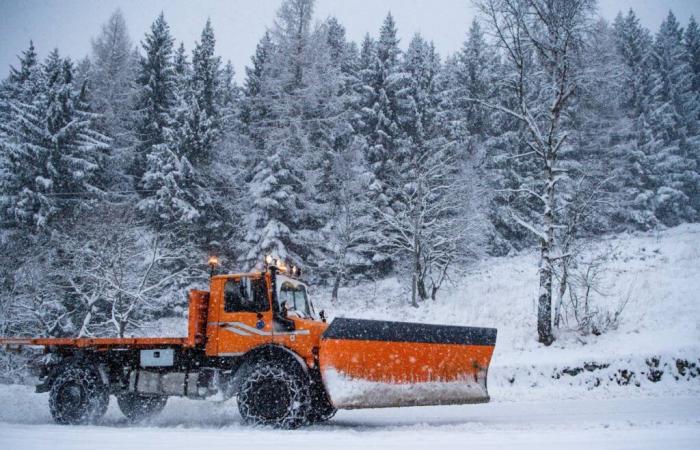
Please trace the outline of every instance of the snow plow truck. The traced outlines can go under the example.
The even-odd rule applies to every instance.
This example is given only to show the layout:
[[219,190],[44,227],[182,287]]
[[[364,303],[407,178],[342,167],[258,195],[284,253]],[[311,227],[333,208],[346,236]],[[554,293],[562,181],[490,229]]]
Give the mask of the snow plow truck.
[[496,329],[337,318],[328,325],[324,312],[316,313],[297,268],[267,256],[261,271],[232,274],[211,274],[210,291],[194,290],[189,292],[188,336],[179,338],[0,338],[0,345],[9,350],[35,352],[34,369],[39,377],[36,393],[48,392],[51,416],[58,424],[80,424],[96,422],[106,413],[110,396],[114,396],[122,413],[132,422],[145,420],[161,412],[170,396],[223,401],[236,396],[242,421],[249,424],[293,428],[328,420],[339,409],[479,403],[488,402],[487,373],[496,340]]

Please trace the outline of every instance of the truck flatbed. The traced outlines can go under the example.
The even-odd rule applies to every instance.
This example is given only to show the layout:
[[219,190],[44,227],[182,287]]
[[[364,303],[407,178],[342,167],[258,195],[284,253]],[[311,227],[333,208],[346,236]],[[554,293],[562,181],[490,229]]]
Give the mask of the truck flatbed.
[[0,345],[13,347],[14,346],[29,346],[62,347],[89,348],[109,350],[120,348],[147,348],[163,346],[188,346],[188,337],[176,338],[143,337],[141,338],[0,338]]
[[123,348],[136,350],[160,347],[175,347],[192,348],[205,342],[207,305],[209,295],[208,291],[191,290],[190,297],[188,328],[188,337],[144,337],[112,338],[108,337],[98,338],[55,338],[41,337],[19,338],[6,338],[0,337],[0,347],[42,346],[46,348],[86,348],[104,351]]

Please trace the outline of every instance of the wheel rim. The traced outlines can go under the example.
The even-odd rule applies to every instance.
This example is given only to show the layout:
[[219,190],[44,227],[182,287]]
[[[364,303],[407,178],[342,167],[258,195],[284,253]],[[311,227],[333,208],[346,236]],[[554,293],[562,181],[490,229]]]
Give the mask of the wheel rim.
[[81,386],[76,383],[67,383],[61,387],[57,395],[59,407],[61,411],[61,415],[66,419],[71,420],[75,420],[80,419],[87,405],[87,399]]
[[254,384],[250,392],[250,409],[251,415],[270,420],[283,417],[290,410],[292,399],[288,387],[284,381],[270,378],[266,378]]

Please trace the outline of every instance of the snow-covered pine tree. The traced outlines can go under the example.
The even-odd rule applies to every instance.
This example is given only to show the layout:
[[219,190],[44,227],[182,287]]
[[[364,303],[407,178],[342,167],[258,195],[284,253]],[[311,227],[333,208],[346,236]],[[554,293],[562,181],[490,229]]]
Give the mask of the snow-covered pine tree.
[[173,62],[173,39],[162,12],[153,23],[142,44],[143,49],[145,54],[140,58],[136,81],[136,97],[133,111],[135,135],[135,152],[129,173],[134,179],[136,186],[140,187],[141,179],[145,172],[150,151],[155,146],[168,143],[171,139],[173,120],[173,110],[175,106],[175,76]]
[[649,32],[642,27],[634,11],[630,10],[623,16],[620,12],[613,23],[613,29],[619,62],[622,66],[620,76],[620,93],[617,97],[625,120],[620,122],[616,133],[620,136],[618,145],[613,149],[621,163],[616,171],[616,181],[621,187],[622,205],[619,219],[635,227],[645,229],[655,224],[654,213],[649,203],[652,193],[650,185],[651,162],[641,146],[649,140],[649,132],[646,118],[649,110],[649,103],[651,96],[651,50],[652,38]]
[[[246,126],[255,145],[263,146],[252,170],[254,178],[249,185],[250,194],[259,209],[246,226],[247,242],[250,250],[244,258],[249,264],[257,261],[262,253],[275,252],[289,257],[296,262],[315,263],[309,256],[319,236],[318,232],[328,219],[328,192],[332,191],[333,186],[324,186],[324,173],[329,175],[338,124],[346,120],[342,105],[340,67],[334,65],[328,41],[327,28],[324,24],[314,29],[310,28],[314,2],[310,0],[288,0],[280,7],[275,27],[270,31],[270,42],[261,41],[253,64],[263,63],[248,70],[247,91],[256,94],[246,99]],[[277,185],[277,202],[272,203],[259,197],[271,195],[268,186],[261,187],[262,180],[272,181],[275,176],[273,185]],[[274,211],[287,210],[283,216]]]
[[[387,190],[387,185],[396,174],[398,169],[405,157],[398,142],[402,137],[399,114],[399,106],[398,91],[405,80],[401,73],[399,41],[393,16],[389,13],[386,17],[381,28],[379,38],[373,47],[371,64],[362,71],[365,84],[364,91],[366,95],[362,112],[367,142],[367,159],[375,179],[371,185],[373,202],[381,209],[390,208],[393,200]],[[370,51],[368,47],[364,56]]]
[[[320,228],[331,219],[331,212],[335,205],[338,182],[334,168],[334,161],[337,155],[343,152],[351,142],[353,131],[352,123],[353,117],[353,75],[351,67],[345,64],[348,45],[345,39],[345,29],[332,17],[324,23],[312,33],[310,41],[310,55],[311,63],[306,70],[306,75],[309,85],[306,95],[309,101],[308,111],[304,116],[310,119],[305,125],[309,138],[310,146],[306,167],[309,172],[311,181],[306,189],[308,201],[313,205],[312,228]],[[319,261],[312,261],[313,266],[324,265]],[[319,244],[311,243],[314,247]]]
[[361,125],[358,121],[361,97],[357,91],[361,86],[358,71],[358,55],[356,46],[346,40],[344,27],[334,18],[330,18],[322,25],[321,32],[325,34],[325,49],[321,45],[318,51],[327,51],[328,59],[322,59],[327,68],[324,72],[328,78],[330,88],[321,99],[326,106],[323,121],[312,129],[316,147],[319,175],[314,186],[317,215],[321,228],[314,234],[318,237],[311,244],[311,263],[317,276],[323,280],[332,280],[332,299],[337,299],[339,287],[349,279],[368,274],[372,267],[372,210],[367,194],[368,173],[363,150],[364,142],[357,132]]
[[617,51],[622,62],[626,69],[623,73],[623,105],[630,109],[635,116],[641,114],[644,107],[644,102],[650,91],[650,59],[652,39],[648,30],[642,27],[634,11],[630,9],[626,15],[618,14],[613,23],[613,30],[616,40]]
[[468,37],[457,55],[456,70],[455,74],[457,86],[456,92],[450,93],[456,100],[456,106],[459,112],[461,125],[465,134],[480,140],[491,134],[493,129],[492,117],[494,113],[465,100],[465,98],[485,98],[497,95],[495,79],[499,62],[495,51],[487,42],[478,20],[474,19],[471,24],[468,33]]
[[[142,192],[138,207],[143,211],[154,230],[167,236],[165,247],[183,247],[183,260],[188,252],[194,251],[193,246],[206,247],[220,222],[215,219],[212,195],[206,182],[204,174],[210,162],[209,157],[216,133],[205,110],[208,75],[202,73],[210,68],[207,62],[209,54],[213,54],[213,47],[206,50],[199,43],[194,54],[198,59],[199,70],[188,62],[182,44],[173,56],[172,44],[167,25],[161,15],[154,24],[151,35],[145,41],[160,44],[162,48],[158,53],[152,47],[146,51],[169,55],[151,70],[158,68],[159,74],[154,74],[152,78],[163,80],[161,84],[161,135],[153,135],[160,140],[146,147],[146,166],[140,181]],[[203,34],[207,46],[213,46],[213,31],[207,25]],[[142,72],[149,66],[145,58],[142,62]],[[157,130],[158,124],[154,124],[150,129]]]
[[[395,200],[396,188],[392,194],[391,189],[407,157],[408,148],[400,143],[404,137],[401,125],[401,103],[400,96],[406,93],[401,90],[408,85],[406,74],[402,72],[400,61],[401,52],[398,45],[397,29],[392,14],[388,13],[380,30],[380,35],[376,43],[367,35],[362,45],[360,56],[360,77],[363,84],[361,91],[360,133],[365,142],[365,156],[372,178],[370,185],[370,200],[375,207],[389,213]],[[385,247],[386,240],[379,231],[375,236],[376,242],[372,258],[379,273],[386,274],[391,270],[393,262]]]
[[19,64],[18,68],[10,66],[10,75],[0,85],[0,138],[8,133],[12,134],[15,127],[12,123],[12,102],[29,103],[37,93],[40,86],[39,80],[38,59],[34,44],[30,40],[29,47],[18,56]]
[[307,173],[311,148],[306,119],[312,99],[307,95],[310,90],[311,33],[310,26],[314,2],[310,0],[287,0],[278,10],[277,19],[268,39],[264,37],[253,60],[254,64],[260,64],[248,71],[246,90],[256,95],[247,99],[247,127],[254,143],[262,146],[252,168],[252,178],[248,185],[248,194],[252,201],[252,209],[245,221],[245,241],[247,249],[241,259],[243,264],[254,265],[264,254],[271,253],[299,264],[307,259],[309,249],[307,232],[312,216],[306,201]]
[[240,117],[244,133],[248,136],[257,151],[249,152],[245,166],[248,170],[243,174],[247,183],[253,175],[252,169],[260,162],[262,150],[264,146],[264,132],[267,121],[271,116],[270,106],[263,90],[271,71],[270,59],[275,48],[268,30],[266,32],[256,46],[255,52],[251,59],[251,66],[245,67],[246,77],[243,88],[243,97],[241,102]]
[[509,191],[522,181],[534,184],[533,175],[536,171],[535,159],[526,144],[526,132],[518,121],[500,111],[486,108],[473,102],[474,98],[490,99],[491,102],[506,103],[510,94],[505,87],[505,73],[496,48],[486,40],[480,23],[475,19],[469,27],[467,38],[458,53],[446,62],[443,73],[444,85],[440,94],[442,126],[450,138],[455,141],[460,155],[471,165],[482,168],[467,183],[480,183],[482,192],[489,192],[488,187],[493,194],[481,198],[486,202],[483,207],[490,225],[484,232],[487,237],[487,251],[491,254],[501,255],[534,243],[532,236],[513,220],[512,212],[516,210],[521,217],[528,217],[537,206],[535,200]]
[[411,274],[411,304],[418,307],[418,301],[435,297],[447,275],[454,267],[464,252],[463,240],[467,229],[465,209],[468,200],[465,194],[469,183],[461,178],[460,166],[463,161],[456,153],[456,146],[447,136],[440,110],[440,82],[441,64],[433,45],[425,41],[419,34],[410,41],[401,68],[406,83],[399,101],[401,125],[404,137],[398,141],[405,150],[406,155],[394,178],[388,182],[389,191],[394,199],[390,209],[378,209],[380,228],[388,249],[402,260],[407,262],[407,272]]
[[22,102],[27,102],[31,101],[32,97],[37,94],[40,86],[37,80],[38,57],[32,40],[30,41],[29,46],[19,57],[19,68],[10,67],[10,74],[7,80],[6,88],[8,89],[7,94],[7,99]]
[[652,80],[651,101],[648,117],[650,140],[644,144],[644,150],[650,162],[650,187],[653,191],[653,195],[650,199],[650,205],[657,220],[667,226],[673,226],[686,221],[694,221],[700,219],[700,200],[697,195],[700,190],[700,177],[697,166],[697,155],[700,150],[700,125],[698,121],[700,114],[700,98],[697,92],[693,90],[693,73],[689,61],[687,50],[683,42],[683,31],[673,13],[669,12],[655,37],[652,55]]
[[696,93],[700,93],[700,31],[695,17],[691,15],[689,22],[684,34],[684,43],[685,43],[688,60],[693,76],[692,88]]
[[233,132],[240,133],[242,130],[242,125],[239,118],[241,105],[240,90],[235,81],[235,69],[230,59],[224,66],[220,74],[219,91],[217,97],[219,108],[221,134]]
[[190,82],[192,95],[189,100],[197,103],[190,105],[191,112],[187,126],[189,128],[186,142],[182,143],[183,154],[196,166],[209,164],[212,148],[221,137],[220,94],[221,58],[215,55],[215,36],[210,20],[207,20],[199,41],[195,45],[192,58],[192,74]]
[[80,89],[73,84],[73,65],[70,60],[61,58],[55,49],[49,55],[41,68],[34,64],[22,88],[24,95],[19,95],[19,100],[10,100],[11,116],[8,124],[12,127],[3,143],[5,155],[3,185],[5,214],[19,226],[26,226],[34,230],[44,230],[50,227],[54,219],[67,214],[78,205],[63,199],[64,195],[87,195],[101,191],[105,155],[109,148],[108,138],[96,131],[95,115],[81,108],[79,97]]
[[92,42],[92,55],[89,75],[90,83],[90,89],[93,95],[92,107],[94,111],[102,114],[104,123],[103,132],[113,138],[113,146],[120,154],[122,149],[132,144],[133,140],[133,135],[130,128],[131,103],[133,94],[133,81],[136,74],[137,60],[134,54],[135,47],[130,39],[125,19],[121,10],[117,9],[102,26],[100,33]]

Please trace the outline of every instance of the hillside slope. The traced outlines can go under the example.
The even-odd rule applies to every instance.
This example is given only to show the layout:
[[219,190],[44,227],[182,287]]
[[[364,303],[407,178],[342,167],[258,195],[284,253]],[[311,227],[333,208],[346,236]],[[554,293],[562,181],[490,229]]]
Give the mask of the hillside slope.
[[[587,255],[610,254],[598,284],[601,294],[593,294],[593,307],[614,311],[625,299],[630,298],[620,316],[619,325],[599,336],[582,334],[574,330],[571,322],[556,331],[557,341],[549,348],[536,342],[537,254],[532,250],[515,256],[486,259],[468,270],[455,285],[446,287],[436,302],[427,301],[416,309],[407,306],[409,291],[395,279],[341,289],[339,302],[331,305],[328,292],[321,291],[314,295],[317,308],[325,308],[331,318],[340,316],[493,327],[498,328],[498,340],[489,379],[492,393],[506,398],[536,395],[551,395],[553,388],[561,387],[561,395],[572,396],[595,387],[639,386],[644,391],[663,393],[669,390],[700,392],[700,224],[690,224],[659,232],[611,236],[593,243],[587,251]],[[548,387],[538,394],[538,387]],[[604,388],[600,395],[609,395]]]

